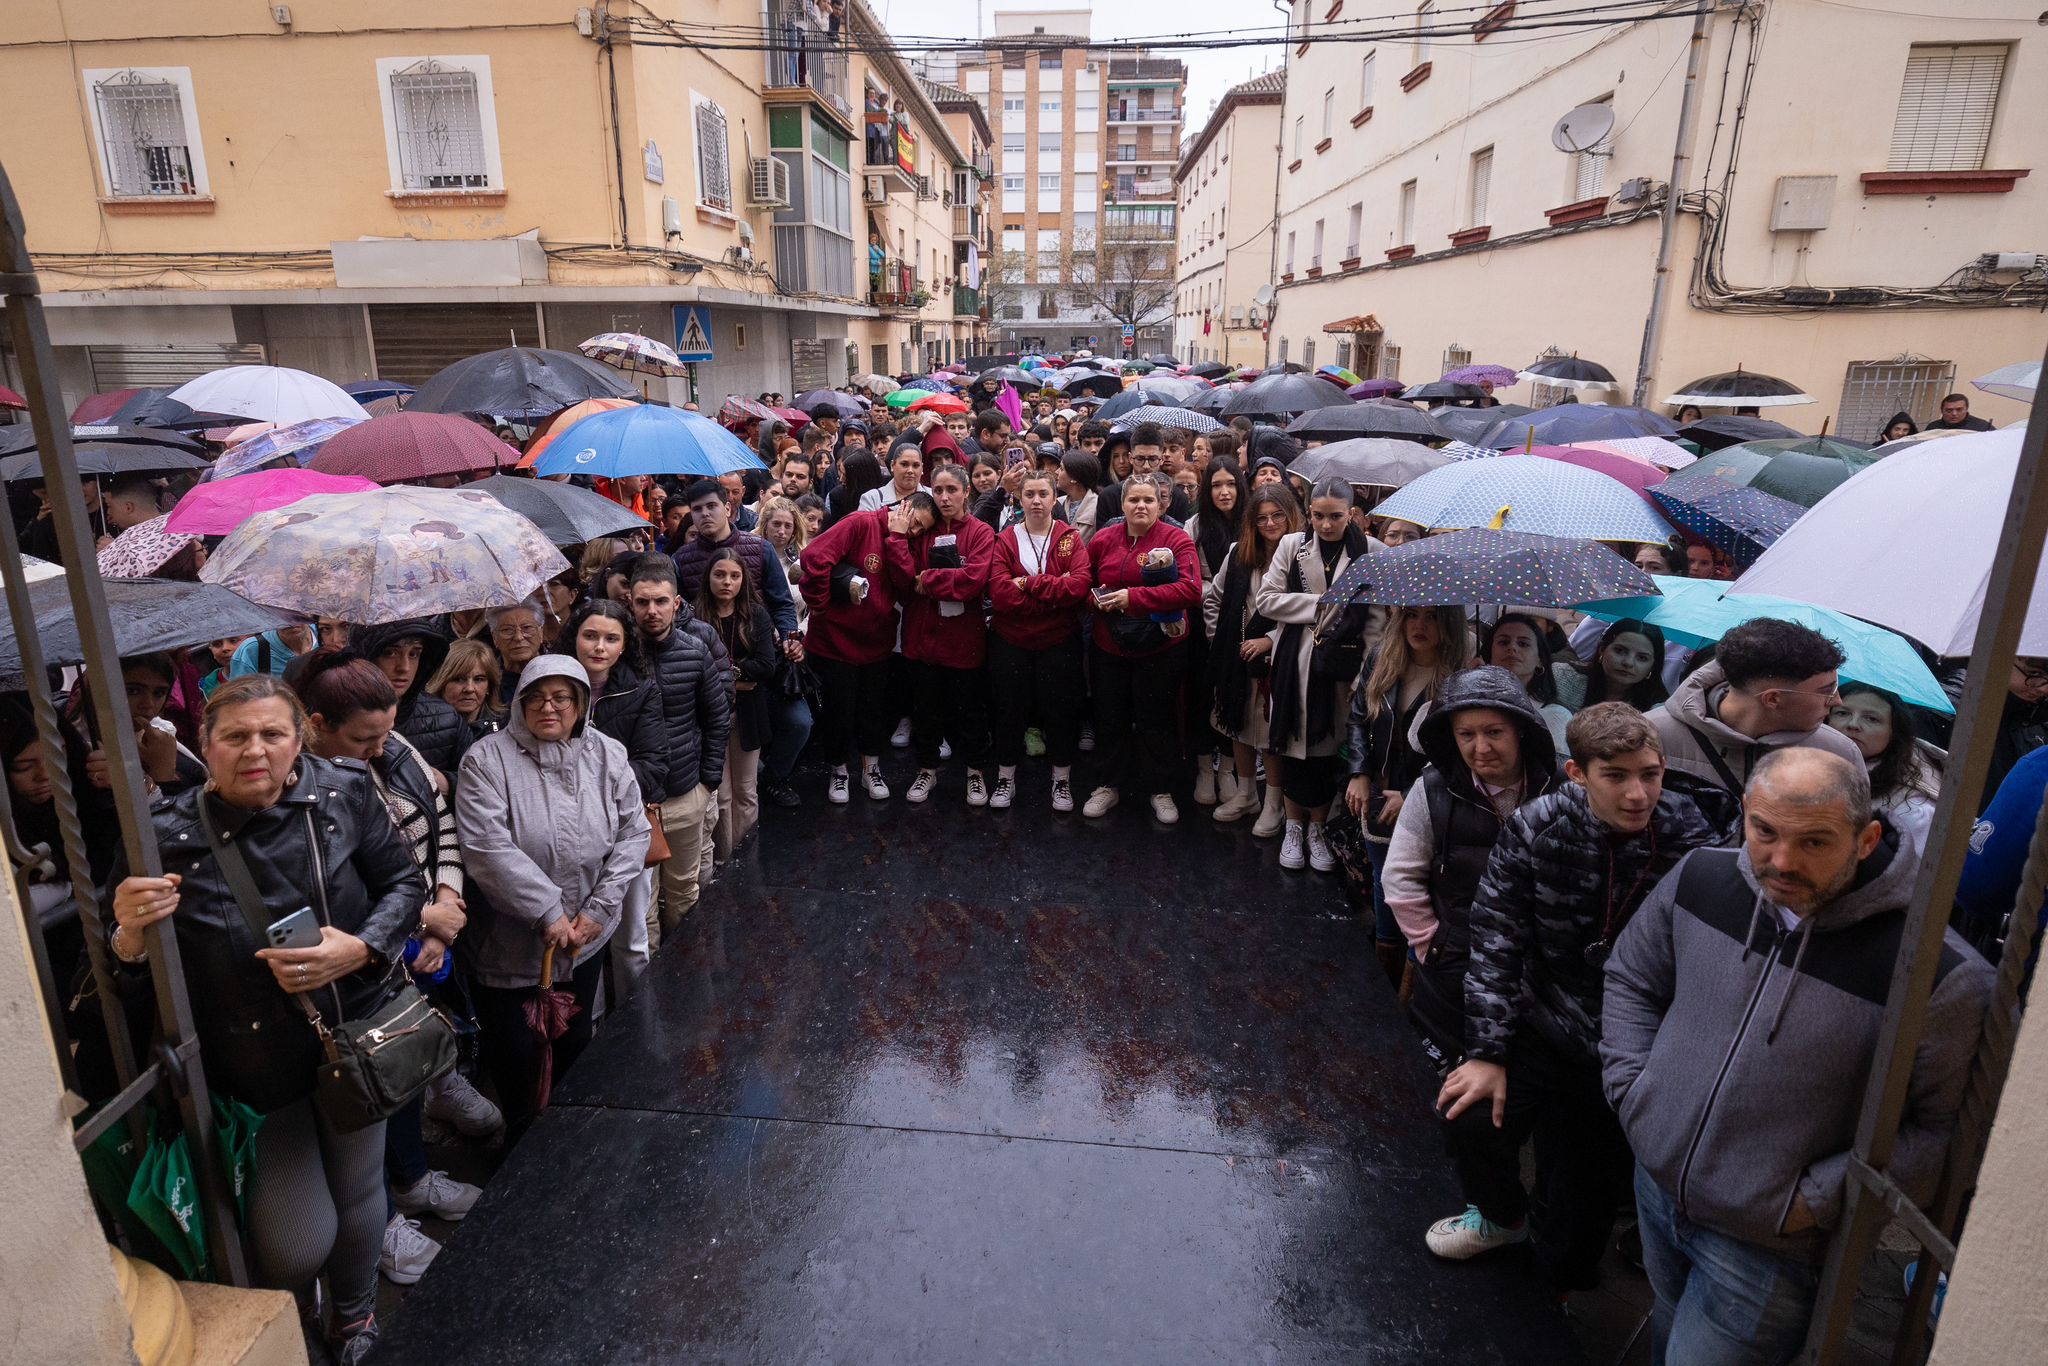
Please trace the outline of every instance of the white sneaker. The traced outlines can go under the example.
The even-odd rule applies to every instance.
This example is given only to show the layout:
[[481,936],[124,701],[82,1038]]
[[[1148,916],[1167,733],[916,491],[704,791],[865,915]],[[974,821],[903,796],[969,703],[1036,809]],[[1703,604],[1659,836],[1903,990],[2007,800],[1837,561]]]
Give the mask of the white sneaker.
[[1260,810],[1257,793],[1239,788],[1232,796],[1217,805],[1212,813],[1212,819],[1220,823],[1233,823]]
[[984,775],[976,771],[970,771],[967,776],[966,804],[970,807],[982,807],[989,804],[989,794]]
[[911,722],[907,717],[900,720],[891,737],[891,743],[894,748],[902,749],[909,747],[911,740]]
[[[994,809],[1010,809],[1014,798],[1015,783],[1013,778],[999,775],[988,798],[988,805]],[[973,805],[973,790],[976,778],[970,774],[970,791],[969,802]]]
[[1194,790],[1194,799],[1197,804],[1203,806],[1215,806],[1218,801],[1218,791],[1217,776],[1207,757],[1198,762],[1197,775]]
[[1052,783],[1051,798],[1052,809],[1056,812],[1071,812],[1074,808],[1074,804],[1070,780],[1065,778],[1055,778]]
[[1328,873],[1336,870],[1337,862],[1328,844],[1324,826],[1319,823],[1309,823],[1305,829],[1309,866],[1317,872]]
[[1084,723],[1081,728],[1078,744],[1079,749],[1085,752],[1092,752],[1095,748],[1095,737],[1091,724]]
[[1278,864],[1284,869],[1299,870],[1305,866],[1306,858],[1303,823],[1294,821],[1286,821],[1284,828],[1284,836]]
[[1268,838],[1282,833],[1285,823],[1284,804],[1277,788],[1269,787],[1267,791],[1269,795],[1264,802],[1252,833],[1255,837]]
[[828,800],[834,804],[847,804],[850,799],[850,776],[846,769],[840,768],[832,773],[828,787]]
[[1425,1236],[1426,1247],[1436,1256],[1451,1260],[1464,1260],[1498,1248],[1526,1241],[1529,1236],[1526,1220],[1522,1225],[1510,1228],[1496,1224],[1484,1217],[1476,1206],[1468,1206],[1463,1214],[1440,1220],[1430,1226]]
[[906,793],[906,800],[913,804],[922,804],[927,800],[936,784],[936,773],[929,769],[919,769]]
[[1083,808],[1083,814],[1090,818],[1103,816],[1116,807],[1120,799],[1120,794],[1115,787],[1101,786],[1092,791]]
[[1151,796],[1150,803],[1154,818],[1163,824],[1171,825],[1177,823],[1179,816],[1178,809],[1171,795],[1166,793],[1156,793]]
[[392,1187],[393,1202],[402,1213],[410,1215],[429,1213],[451,1222],[460,1222],[475,1204],[481,1193],[480,1187],[455,1180],[443,1172],[430,1170],[419,1182],[410,1187]]
[[864,769],[863,780],[867,794],[872,800],[887,801],[891,793],[878,766],[871,766]]
[[467,1138],[489,1138],[505,1128],[504,1116],[498,1106],[479,1092],[458,1070],[452,1069],[429,1085],[425,1095],[423,1114],[451,1126]]
[[388,1279],[399,1285],[412,1285],[417,1283],[441,1249],[441,1245],[421,1231],[418,1222],[401,1214],[388,1224],[383,1236],[378,1269]]

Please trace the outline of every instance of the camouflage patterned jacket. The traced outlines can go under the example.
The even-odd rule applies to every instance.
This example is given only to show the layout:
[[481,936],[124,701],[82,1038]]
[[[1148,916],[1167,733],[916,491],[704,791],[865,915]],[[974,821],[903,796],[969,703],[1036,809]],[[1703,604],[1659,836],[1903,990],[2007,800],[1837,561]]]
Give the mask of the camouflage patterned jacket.
[[1689,798],[1666,789],[1644,834],[1622,840],[1592,813],[1583,786],[1570,782],[1518,809],[1498,837],[1470,911],[1470,962],[1464,985],[1467,1056],[1504,1063],[1516,1028],[1532,1027],[1556,1048],[1596,1065],[1604,962],[1615,937],[1664,876],[1688,851],[1716,843],[1713,827]]

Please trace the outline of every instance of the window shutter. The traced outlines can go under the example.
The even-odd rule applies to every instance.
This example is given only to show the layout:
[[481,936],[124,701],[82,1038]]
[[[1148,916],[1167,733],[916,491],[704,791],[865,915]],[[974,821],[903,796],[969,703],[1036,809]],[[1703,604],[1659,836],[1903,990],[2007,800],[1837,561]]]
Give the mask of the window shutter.
[[1489,222],[1490,181],[1493,153],[1490,148],[1474,154],[1472,158],[1470,219],[1468,226],[1473,227],[1486,226]]
[[721,109],[708,101],[700,101],[695,108],[700,190],[700,198],[708,207],[724,212],[732,211],[731,179],[728,158],[727,121]]
[[[1573,159],[1574,184],[1572,197],[1575,202],[1605,195],[1608,162],[1612,159],[1613,145],[1612,129],[1592,148],[1575,155]],[[1596,102],[1612,105],[1611,97]]]
[[1895,171],[1982,170],[2009,49],[2003,45],[1914,46],[1908,60],[1890,147],[1889,169]]

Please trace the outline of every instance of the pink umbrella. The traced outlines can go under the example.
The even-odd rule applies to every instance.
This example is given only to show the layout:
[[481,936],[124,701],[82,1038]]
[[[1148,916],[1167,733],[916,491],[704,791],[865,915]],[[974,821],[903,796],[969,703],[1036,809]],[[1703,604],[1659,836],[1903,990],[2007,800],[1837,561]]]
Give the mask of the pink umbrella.
[[309,467],[327,474],[360,476],[384,484],[514,467],[520,454],[480,424],[460,416],[410,410],[370,419],[328,440]]
[[1647,497],[1649,488],[1662,483],[1668,477],[1668,472],[1643,459],[1610,451],[1588,449],[1575,446],[1537,446],[1527,454],[1579,466],[1609,476],[1626,485],[1640,496]]
[[227,535],[257,513],[285,506],[310,495],[375,490],[376,481],[358,476],[338,476],[303,468],[259,471],[196,485],[182,497],[167,519],[168,530],[193,535]]

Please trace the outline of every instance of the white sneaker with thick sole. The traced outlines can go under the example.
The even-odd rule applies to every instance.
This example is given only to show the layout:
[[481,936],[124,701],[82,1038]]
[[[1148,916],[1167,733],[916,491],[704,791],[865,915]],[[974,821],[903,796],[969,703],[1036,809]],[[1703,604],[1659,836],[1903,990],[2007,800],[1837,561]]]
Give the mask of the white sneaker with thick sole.
[[886,801],[890,795],[890,791],[878,767],[868,767],[863,774],[863,782],[868,796],[873,800]]
[[1198,764],[1197,774],[1193,796],[1197,805],[1206,806],[1215,806],[1218,801],[1217,775],[1209,762],[1203,761]]
[[[1013,778],[999,775],[988,798],[987,804],[994,809],[1005,810],[1011,807],[1015,792],[1015,783]],[[976,780],[974,776],[970,775],[970,805],[974,804],[973,799],[973,786]]]
[[393,1186],[391,1193],[394,1204],[404,1214],[413,1216],[429,1213],[451,1222],[460,1222],[475,1204],[481,1193],[480,1187],[455,1180],[443,1172],[430,1170],[419,1182],[410,1187]]
[[1328,844],[1324,826],[1319,823],[1307,824],[1305,831],[1309,866],[1320,874],[1336,871],[1337,861]]
[[1120,794],[1116,788],[1104,786],[1093,789],[1083,808],[1083,814],[1088,817],[1101,817],[1116,807],[1120,799]]
[[912,804],[921,804],[927,801],[936,784],[936,773],[929,769],[920,769],[907,790],[905,799]]
[[423,1114],[450,1126],[467,1138],[487,1138],[503,1130],[505,1126],[504,1116],[498,1106],[478,1091],[460,1071],[452,1069],[429,1085],[425,1096]]
[[891,737],[891,746],[900,749],[909,747],[911,740],[911,722],[907,717],[899,721]]
[[1306,853],[1303,827],[1300,822],[1285,822],[1284,835],[1279,860],[1280,867],[1297,871],[1306,865]]
[[1072,812],[1074,807],[1071,783],[1069,779],[1055,778],[1052,783],[1051,796],[1052,809],[1056,812]]
[[399,1285],[412,1285],[418,1282],[441,1249],[441,1245],[423,1233],[417,1221],[401,1214],[388,1224],[383,1236],[378,1268],[386,1278]]
[[851,776],[845,769],[839,769],[831,775],[828,786],[828,800],[834,804],[847,804],[850,799]]
[[1468,1206],[1463,1214],[1440,1220],[1430,1226],[1424,1238],[1430,1253],[1449,1260],[1465,1260],[1496,1249],[1526,1241],[1529,1235],[1526,1223],[1512,1227],[1498,1225],[1485,1218],[1475,1206]]
[[1163,824],[1171,825],[1177,823],[1179,816],[1178,808],[1172,796],[1165,792],[1151,795],[1150,804],[1154,818]]
[[1212,812],[1212,819],[1220,823],[1233,823],[1253,814],[1260,809],[1259,799],[1256,793],[1239,789],[1235,794],[1218,804]]
[[989,804],[989,795],[985,777],[981,772],[970,771],[967,776],[966,805],[975,808],[983,807]]

